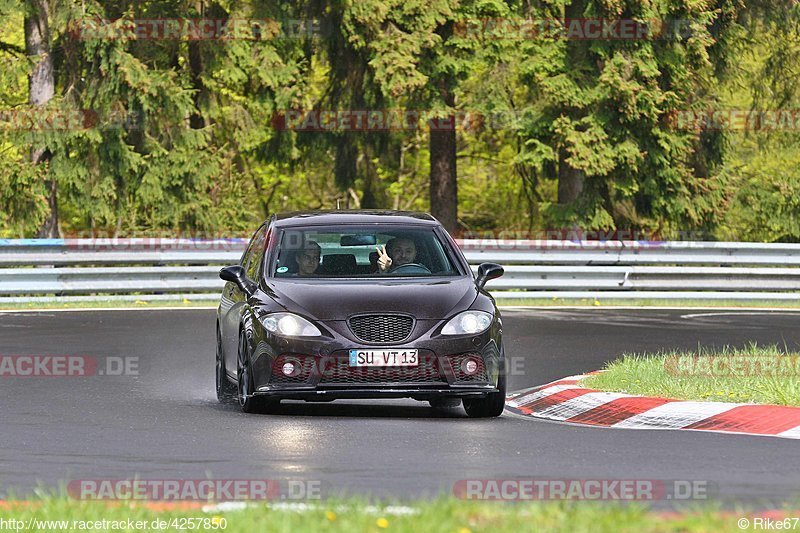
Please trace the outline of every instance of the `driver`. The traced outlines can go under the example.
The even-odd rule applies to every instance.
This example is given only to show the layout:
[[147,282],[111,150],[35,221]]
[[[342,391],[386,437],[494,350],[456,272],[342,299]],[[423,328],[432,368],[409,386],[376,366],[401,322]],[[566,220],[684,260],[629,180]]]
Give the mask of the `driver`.
[[304,247],[295,257],[298,268],[297,276],[314,276],[320,264],[321,254],[321,247],[316,241],[308,241]]
[[377,247],[378,255],[378,265],[380,273],[387,273],[390,269],[399,267],[403,265],[415,262],[417,252],[415,242],[411,239],[402,237],[390,239],[383,248]]

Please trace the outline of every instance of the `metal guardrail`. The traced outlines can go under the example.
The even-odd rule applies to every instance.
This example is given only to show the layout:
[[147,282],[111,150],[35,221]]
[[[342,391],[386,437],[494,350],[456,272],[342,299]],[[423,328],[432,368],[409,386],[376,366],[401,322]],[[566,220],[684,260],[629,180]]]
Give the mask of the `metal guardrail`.
[[[475,271],[479,263],[488,261],[504,264],[506,275],[486,285],[495,297],[508,299],[531,298],[586,298],[765,299],[800,300],[800,244],[779,244],[712,242],[566,241],[529,241],[463,240],[458,242]],[[58,298],[85,300],[127,299],[153,300],[164,299],[216,299],[223,284],[217,275],[220,265],[237,263],[247,243],[246,239],[194,240],[189,239],[51,239],[47,240],[0,240],[0,301],[34,301]]]

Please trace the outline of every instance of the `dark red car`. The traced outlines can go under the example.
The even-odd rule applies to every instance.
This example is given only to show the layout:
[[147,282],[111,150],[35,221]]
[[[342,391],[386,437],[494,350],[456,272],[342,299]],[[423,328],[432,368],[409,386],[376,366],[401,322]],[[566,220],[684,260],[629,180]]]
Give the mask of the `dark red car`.
[[489,263],[480,265],[476,278],[454,240],[432,216],[423,213],[378,211],[295,212],[274,216],[256,231],[239,264],[221,269],[220,276],[226,282],[217,314],[216,384],[220,401],[236,397],[245,412],[261,412],[275,407],[281,399],[324,401],[345,398],[410,398],[430,402],[433,407],[456,407],[460,401],[470,417],[494,417],[503,412],[506,388],[501,318],[492,296],[483,289],[486,282],[503,274],[503,267]]

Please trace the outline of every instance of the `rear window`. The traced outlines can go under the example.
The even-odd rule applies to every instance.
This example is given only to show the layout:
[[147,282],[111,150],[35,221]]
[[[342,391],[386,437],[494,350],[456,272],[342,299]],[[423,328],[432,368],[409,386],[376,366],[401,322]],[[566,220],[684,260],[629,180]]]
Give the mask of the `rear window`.
[[404,228],[348,225],[334,228],[290,229],[283,231],[278,248],[278,254],[270,272],[276,277],[333,278],[345,277],[372,278],[406,277],[455,276],[461,275],[446,252],[445,246],[432,228]]

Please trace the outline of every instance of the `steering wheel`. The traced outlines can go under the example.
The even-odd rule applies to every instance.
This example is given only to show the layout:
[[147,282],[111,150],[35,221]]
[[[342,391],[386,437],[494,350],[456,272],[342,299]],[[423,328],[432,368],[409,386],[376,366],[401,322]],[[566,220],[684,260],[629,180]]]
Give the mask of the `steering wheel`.
[[406,263],[389,270],[390,273],[411,274],[431,274],[431,270],[426,267],[426,266],[419,263]]

